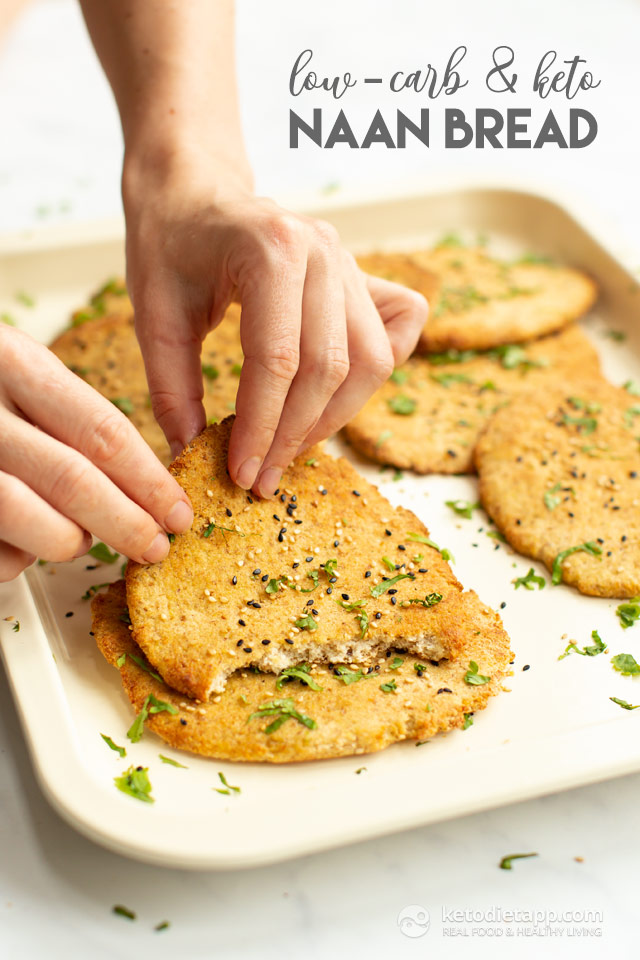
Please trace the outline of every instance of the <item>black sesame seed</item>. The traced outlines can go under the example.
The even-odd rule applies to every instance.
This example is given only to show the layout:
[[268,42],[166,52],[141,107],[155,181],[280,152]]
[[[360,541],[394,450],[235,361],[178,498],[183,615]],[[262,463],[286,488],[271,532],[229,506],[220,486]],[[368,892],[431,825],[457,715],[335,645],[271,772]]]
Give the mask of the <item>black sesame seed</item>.
[[333,543],[334,548],[339,546],[339,542],[340,541],[336,540]]
[[317,609],[312,609],[312,614],[316,616],[320,615]]
[[246,626],[246,622],[242,619],[239,619],[238,622],[238,624],[242,626]]
[[629,473],[629,477],[632,478],[636,478],[638,475],[636,471],[632,471],[630,472]]
[[90,571],[92,571],[98,568],[99,564],[94,564],[96,565],[87,565],[85,566],[85,570]]
[[233,585],[237,585],[237,577],[235,574],[232,579],[232,583]]
[[367,570],[364,575],[365,578],[370,578],[372,574],[370,570]]
[[261,577],[261,581],[264,582],[265,582],[269,579],[268,574],[266,574]]
[[354,496],[359,497],[360,495],[359,491],[358,491],[354,489],[352,492]]
[[390,530],[389,529],[385,529],[385,533],[387,536],[391,536],[392,534]]
[[506,604],[507,605],[505,601],[502,601],[500,605],[500,609],[502,609],[506,608]]
[[516,525],[521,525],[521,521],[520,519],[516,519]]
[[280,497],[281,502],[286,502],[286,498],[285,494],[281,494]]
[[312,562],[313,558],[312,556],[305,558],[305,562],[310,563],[308,562]]
[[67,618],[69,618],[73,616],[74,615],[74,611],[70,611],[65,614],[66,619]]
[[428,572],[428,568],[419,568],[419,573],[423,574],[427,572]]
[[391,589],[388,591],[389,595],[393,595],[397,593],[398,592],[397,589]]
[[259,568],[255,568],[252,574],[254,576],[259,576],[261,573],[261,569]]
[[94,636],[94,632],[93,631],[89,631],[89,635],[92,636]]
[[274,519],[279,522],[280,522],[280,517],[278,515],[274,514],[273,515],[273,519]]
[[253,500],[250,496],[247,496],[247,500],[249,504],[253,504],[254,501]]
[[333,591],[333,589],[330,585],[326,590],[327,595],[328,594],[331,594]]
[[337,577],[333,576],[329,579],[329,581],[332,585],[333,584],[337,582]]
[[306,606],[313,606],[314,601],[311,599],[310,599],[306,602]]
[[530,665],[529,664],[525,664],[522,668],[522,671],[526,671],[530,669]]
[[300,519],[295,519],[294,522],[297,525],[299,525],[303,523],[304,522]]
[[349,600],[349,595],[346,593],[342,593],[341,596],[343,600]]
[[327,495],[328,491],[327,489],[323,489],[320,491],[323,496]]
[[610,556],[612,555],[612,551],[607,551],[606,556]]
[[238,647],[242,646],[244,642],[245,641],[239,640],[236,645]]
[[296,495],[292,495],[291,497],[291,501],[294,503],[298,502],[297,501],[297,497]]
[[397,598],[394,596],[392,596],[390,601],[392,605],[396,605],[397,602]]
[[438,689],[437,694],[448,693],[452,693],[452,689],[445,687],[443,687]]
[[285,638],[285,642],[291,645],[293,645],[294,641],[293,640],[289,638]]
[[286,528],[282,527],[278,535],[278,542],[283,542],[284,540],[284,535],[286,532]]
[[267,639],[265,639],[261,641],[262,645],[269,645],[271,641]]
[[622,535],[621,538],[621,542],[626,542],[627,540],[627,535]]
[[243,647],[243,651],[247,653],[251,653],[252,652],[252,648],[250,647]]
[[274,496],[278,496],[280,492],[280,488],[277,488],[274,492]]
[[232,511],[227,507],[225,512],[226,512],[227,517],[232,517]]
[[447,450],[447,455],[453,458],[455,458],[457,455],[458,454],[454,451],[450,449]]
[[187,720],[183,718],[180,718],[180,724],[184,726],[188,725],[187,724]]
[[600,538],[597,538],[597,542],[601,544],[605,543],[604,542],[604,539]]

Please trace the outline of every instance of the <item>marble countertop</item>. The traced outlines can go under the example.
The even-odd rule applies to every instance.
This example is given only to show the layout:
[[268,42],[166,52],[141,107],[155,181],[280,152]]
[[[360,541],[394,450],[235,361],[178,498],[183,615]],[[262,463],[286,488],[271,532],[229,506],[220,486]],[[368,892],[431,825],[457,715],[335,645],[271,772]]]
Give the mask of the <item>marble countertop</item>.
[[[105,851],[74,832],[53,812],[36,784],[6,679],[0,675],[0,953],[25,958],[134,958],[149,950],[155,959],[180,954],[194,958],[347,957],[358,951],[372,956],[537,956],[596,957],[615,952],[626,957],[635,934],[636,897],[637,809],[640,774],[490,811],[266,868],[234,873],[190,873],[141,865]],[[639,85],[634,45],[640,32],[640,8],[631,0],[604,0],[519,2],[456,0],[445,9],[435,2],[334,0],[304,10],[292,0],[239,0],[239,58],[245,130],[260,192],[278,197],[293,190],[321,198],[329,190],[347,195],[364,184],[382,192],[408,178],[424,177],[425,188],[445,174],[477,182],[503,176],[579,197],[615,225],[621,251],[640,250],[636,234],[639,137],[633,126]],[[477,72],[499,42],[512,44],[524,75],[546,49],[586,57],[602,85],[579,102],[598,116],[599,138],[585,151],[426,151],[418,145],[404,151],[288,150],[288,76],[296,55],[311,46],[319,69],[332,73],[414,69],[443,61],[461,41],[469,45],[469,63]],[[0,48],[0,232],[118,215],[121,144],[116,113],[73,0],[40,0],[25,9]],[[366,89],[354,110],[364,121],[374,111],[381,93]],[[515,862],[512,872],[497,869],[502,855],[531,850],[540,856]],[[497,105],[471,83],[464,107]],[[111,914],[113,904],[124,903],[138,914],[135,923]],[[522,923],[504,921],[508,910],[524,911]],[[538,911],[536,936],[526,911]],[[532,106],[532,96],[524,91],[517,105]],[[155,924],[169,919],[170,928],[156,933]]]

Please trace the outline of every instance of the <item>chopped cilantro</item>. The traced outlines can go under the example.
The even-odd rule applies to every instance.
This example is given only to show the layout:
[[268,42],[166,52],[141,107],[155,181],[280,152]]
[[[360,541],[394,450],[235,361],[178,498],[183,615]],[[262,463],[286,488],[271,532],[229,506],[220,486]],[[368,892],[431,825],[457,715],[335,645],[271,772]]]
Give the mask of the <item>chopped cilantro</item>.
[[470,685],[482,685],[488,683],[492,677],[488,676],[484,676],[480,674],[478,664],[474,661],[470,661],[468,669],[464,676],[465,682]]
[[505,856],[500,860],[499,865],[500,869],[508,870],[512,870],[512,861],[519,859],[523,859],[540,856],[538,853],[532,852],[533,853],[514,854]]
[[620,604],[616,609],[616,613],[620,621],[622,628],[626,629],[632,626],[640,617],[640,597],[634,597]]
[[393,436],[393,431],[389,430],[383,430],[379,435],[375,444],[376,448],[381,446],[383,444]]
[[103,734],[100,734],[101,737],[111,750],[115,751],[119,754],[120,758],[126,757],[126,748],[119,746],[113,741],[111,737]]
[[277,699],[263,704],[253,713],[248,718],[247,723],[256,718],[260,718],[266,716],[275,716],[275,718],[264,730],[265,734],[270,734],[274,732],[290,718],[294,719],[309,729],[315,729],[317,725],[314,720],[296,710],[292,699],[288,698],[286,699]]
[[239,377],[241,376],[242,370],[242,365],[238,363],[234,363],[231,367],[231,371],[232,375]]
[[202,373],[207,379],[212,381],[218,378],[220,374],[218,369],[214,365],[202,364]]
[[323,569],[326,574],[328,578],[330,578],[337,575],[337,566],[338,562],[337,559],[331,559],[320,565],[322,570]]
[[418,402],[414,399],[409,397],[404,394],[398,393],[386,401],[390,409],[394,414],[406,416],[414,413]]
[[442,373],[431,373],[430,378],[442,386],[448,389],[453,383],[474,383],[467,375],[456,373],[444,372]]
[[514,262],[514,265],[546,265],[551,266],[555,265],[555,261],[551,257],[534,253],[526,253]]
[[316,458],[311,458],[304,462],[306,466],[313,466],[318,462]]
[[631,380],[627,380],[623,385],[623,389],[625,389],[630,395],[635,396],[640,396],[640,384],[635,381]]
[[616,342],[624,342],[627,338],[627,334],[622,331],[613,329],[605,330],[604,336]]
[[168,921],[162,921],[155,926],[154,929],[155,932],[160,932],[165,930],[169,928],[170,926],[170,922]]
[[395,570],[395,565],[393,561],[388,557],[383,555],[382,560],[382,561],[387,568],[388,570],[393,571]]
[[118,553],[112,553],[107,545],[102,542],[98,542],[89,549],[88,554],[102,563],[113,564],[119,557]]
[[131,399],[127,397],[117,397],[113,398],[110,398],[112,403],[124,414],[128,416],[132,415],[134,411],[134,405]]
[[334,675],[335,679],[343,681],[346,686],[364,679],[369,679],[370,675],[364,673],[362,668],[359,668],[356,672],[345,666],[337,666],[334,671]]
[[640,405],[633,405],[626,410],[624,414],[624,424],[627,429],[633,429],[634,425],[634,419],[636,416],[640,416]]
[[119,777],[114,777],[114,783],[119,790],[141,801],[149,803],[153,803],[154,799],[151,795],[151,791],[152,787],[148,778],[148,768],[136,767],[132,765]]
[[466,362],[478,356],[477,350],[465,350],[461,351],[454,348],[450,348],[446,352],[430,354],[428,360],[431,365],[444,365],[462,363]]
[[516,578],[512,581],[514,584],[516,590],[521,586],[528,590],[534,590],[534,584],[538,585],[538,589],[543,589],[546,583],[544,577],[535,574],[534,568],[530,568],[528,572],[525,576]]
[[400,606],[415,605],[419,605],[426,608],[434,606],[443,599],[443,595],[436,592],[427,595],[423,598],[411,598],[405,599],[400,602]]
[[553,563],[551,581],[553,585],[557,585],[561,583],[563,579],[563,572],[562,565],[567,558],[571,555],[578,552],[584,552],[592,556],[601,557],[602,551],[601,547],[595,541],[587,541],[587,542],[574,546],[568,548],[558,553]]
[[226,527],[221,525],[214,522],[210,522],[203,532],[203,537],[208,539],[215,528],[223,532],[223,538],[225,532],[228,532],[236,534],[241,537],[245,538],[245,534],[233,528]]
[[100,589],[110,586],[109,581],[104,583],[98,584],[90,586],[84,594],[82,595],[81,600],[88,600],[92,598]]
[[278,677],[276,683],[276,688],[281,689],[283,685],[297,679],[314,691],[321,691],[323,688],[310,676],[310,666],[304,663],[289,667],[283,670]]
[[420,534],[411,533],[407,534],[409,540],[422,543],[429,546],[438,551],[446,562],[455,562],[452,553],[446,548],[441,548],[432,540]]
[[630,676],[640,674],[640,666],[632,655],[623,653],[615,656],[611,659],[611,663],[614,669],[626,676]]
[[5,312],[5,313],[0,314],[0,322],[10,326],[16,326],[16,322],[11,315]]
[[464,244],[459,234],[454,232],[450,232],[443,235],[440,240],[436,243],[436,247],[444,247],[457,248],[464,247]]
[[369,626],[369,618],[367,612],[363,609],[356,614],[356,618],[359,624],[361,633],[361,639],[364,639],[366,633]]
[[218,772],[219,778],[225,789],[221,788],[212,788],[218,793],[227,795],[231,795],[231,792],[238,793],[242,792],[240,788],[236,786],[230,785],[226,779],[224,773]]
[[119,670],[123,667],[126,661],[126,653],[122,653],[117,659],[116,664]]
[[20,622],[21,621],[17,620],[13,623],[12,627],[12,631],[18,633],[16,632],[20,632],[21,626]]
[[389,378],[392,382],[398,385],[402,385],[407,381],[408,377],[408,373],[401,369],[394,369]]
[[463,731],[467,729],[473,724],[473,713],[469,712],[463,714],[464,720],[462,727]]
[[576,426],[579,433],[590,434],[594,432],[599,424],[595,417],[573,417],[563,413],[561,420],[566,425],[572,425]]
[[26,307],[33,308],[36,303],[35,299],[24,291],[18,291],[15,295],[16,302],[17,301]]
[[488,297],[483,294],[470,284],[462,287],[444,287],[442,295],[433,312],[434,317],[440,316],[446,312],[458,313],[468,311],[478,304],[482,304],[488,302]]
[[632,710],[639,709],[640,705],[632,705],[626,701],[615,697],[609,697],[610,700],[626,710]]
[[[164,683],[162,677],[149,666],[142,657],[136,654],[128,653],[129,658],[152,677],[160,683]],[[153,710],[150,712],[158,712]]]
[[460,499],[454,500],[445,501],[445,505],[449,507],[456,515],[469,519],[471,519],[473,510],[477,509],[481,506],[479,502],[474,503]]
[[159,753],[159,757],[162,763],[170,765],[175,767],[184,769],[188,769],[188,767],[184,765],[173,759]]
[[558,660],[563,659],[573,653],[590,657],[596,656],[604,652],[607,648],[606,644],[601,639],[597,631],[593,629],[591,636],[594,641],[593,645],[584,647],[582,650],[574,643],[569,643],[562,654],[558,658]]
[[489,538],[497,540],[503,543],[507,542],[506,538],[502,532],[498,530],[489,530],[486,534]]
[[178,710],[174,705],[156,698],[153,694],[149,694],[145,699],[141,709],[127,733],[128,738],[134,743],[138,743],[141,738],[144,730],[144,724],[149,715],[165,711],[173,715],[177,714]]
[[380,684],[380,690],[384,693],[393,693],[397,692],[397,687],[395,679],[390,680],[390,681]]
[[562,497],[555,495],[561,491],[569,493],[575,496],[575,490],[571,487],[563,487],[562,483],[557,483],[547,491],[544,494],[543,499],[544,503],[548,510],[553,511],[561,501]]
[[396,583],[406,578],[415,579],[415,574],[399,574],[389,579],[382,581],[369,589],[372,597],[377,598],[383,594]]
[[112,912],[117,915],[124,917],[130,920],[136,920],[136,915],[133,911],[126,907],[122,905],[116,905],[112,908]]
[[358,775],[367,770],[367,768],[363,766],[355,770],[355,774],[357,774]]
[[404,662],[404,658],[397,656],[395,656],[390,666],[390,670],[395,670],[399,668]]
[[299,628],[304,630],[313,631],[318,628],[318,622],[310,615],[306,615],[308,616],[298,618],[295,622],[295,626]]

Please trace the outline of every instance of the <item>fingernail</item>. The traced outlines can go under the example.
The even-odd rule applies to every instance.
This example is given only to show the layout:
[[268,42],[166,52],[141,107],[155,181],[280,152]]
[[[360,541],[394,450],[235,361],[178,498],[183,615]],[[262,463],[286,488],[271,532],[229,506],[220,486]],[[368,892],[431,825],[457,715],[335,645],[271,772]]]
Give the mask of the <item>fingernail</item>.
[[85,555],[90,548],[92,543],[92,538],[90,534],[86,533],[85,532],[83,540],[77,552],[73,555],[73,559],[75,559]]
[[277,467],[269,467],[260,474],[256,485],[258,493],[263,497],[271,497],[279,486],[283,472],[281,468]]
[[170,531],[174,533],[182,533],[191,527],[194,517],[191,506],[181,499],[172,506],[165,519],[165,527]]
[[237,485],[242,488],[247,490],[251,488],[254,482],[262,462],[261,458],[254,456],[244,461],[240,467],[237,474],[236,481]]
[[159,532],[154,539],[143,555],[143,560],[148,563],[157,563],[166,557],[169,551],[169,542],[166,535]]

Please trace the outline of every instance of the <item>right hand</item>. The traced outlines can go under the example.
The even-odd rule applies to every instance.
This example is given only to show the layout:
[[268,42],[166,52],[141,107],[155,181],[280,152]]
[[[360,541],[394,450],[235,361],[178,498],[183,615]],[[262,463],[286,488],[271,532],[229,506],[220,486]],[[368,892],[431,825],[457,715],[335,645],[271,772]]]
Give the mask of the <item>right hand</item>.
[[167,532],[179,533],[189,528],[194,517],[186,494],[151,451],[123,413],[63,365],[48,349],[26,334],[0,323],[0,582],[13,579],[37,558],[59,562],[83,555],[91,547],[91,533],[127,557],[143,563],[159,562],[169,551]]

